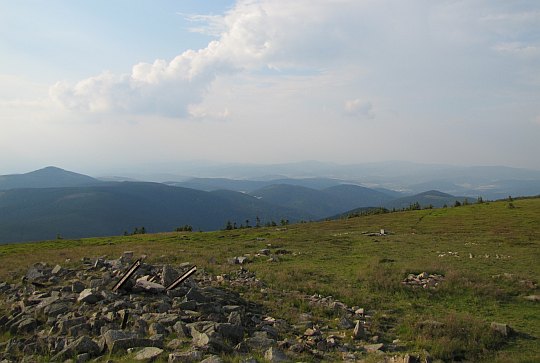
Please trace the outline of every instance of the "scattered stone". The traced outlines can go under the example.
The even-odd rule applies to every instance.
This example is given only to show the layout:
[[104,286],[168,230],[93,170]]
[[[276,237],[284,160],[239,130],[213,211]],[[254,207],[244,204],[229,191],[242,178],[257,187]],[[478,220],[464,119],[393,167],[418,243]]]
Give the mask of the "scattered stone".
[[362,324],[360,320],[357,320],[353,331],[353,335],[352,335],[355,340],[365,339],[366,335]]
[[186,363],[199,362],[202,360],[203,354],[201,351],[195,350],[189,350],[191,351],[181,352],[176,352],[169,354],[168,361],[170,363],[177,363],[175,362]]
[[530,296],[526,296],[523,298],[529,301],[538,302],[540,301],[540,295],[528,295]]
[[417,275],[409,274],[401,283],[404,285],[414,288],[426,288],[434,289],[438,287],[440,283],[444,280],[444,276],[437,274],[428,274],[427,272],[423,272]]
[[61,271],[62,273],[62,267],[60,265],[56,265],[52,270],[51,273],[52,275],[56,275],[60,274]]
[[364,345],[363,347],[368,353],[372,353],[382,349],[384,346],[384,344],[382,343],[376,343],[378,344],[374,344]]
[[512,335],[515,331],[507,324],[502,323],[492,322],[490,326],[491,329],[496,332],[500,334],[504,337],[508,337]]
[[134,359],[138,361],[145,361],[149,362],[154,360],[158,358],[163,352],[165,350],[155,347],[146,347],[141,350],[135,355]]

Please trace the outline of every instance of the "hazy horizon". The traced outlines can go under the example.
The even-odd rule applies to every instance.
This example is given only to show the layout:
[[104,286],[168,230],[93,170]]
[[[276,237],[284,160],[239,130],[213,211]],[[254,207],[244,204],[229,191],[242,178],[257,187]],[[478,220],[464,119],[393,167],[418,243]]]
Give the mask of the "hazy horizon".
[[137,2],[100,0],[92,2],[77,1],[37,2],[0,2],[0,174],[24,173],[50,165],[90,175],[104,175],[113,171],[187,163],[234,163],[275,164],[313,160],[343,164],[356,164],[394,160],[463,166],[499,165],[540,170],[540,5],[535,1],[508,2],[503,0],[470,2],[392,1],[316,1],[246,0]]

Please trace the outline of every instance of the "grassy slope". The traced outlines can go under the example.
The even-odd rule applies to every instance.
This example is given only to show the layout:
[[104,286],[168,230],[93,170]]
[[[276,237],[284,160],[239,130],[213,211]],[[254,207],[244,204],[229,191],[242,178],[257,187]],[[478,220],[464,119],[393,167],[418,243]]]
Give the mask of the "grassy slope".
[[[403,212],[362,217],[347,220],[293,225],[284,230],[270,228],[183,234],[176,233],[44,242],[37,244],[0,245],[0,279],[15,279],[33,262],[64,263],[67,257],[75,261],[84,256],[93,257],[103,255],[115,257],[125,250],[133,250],[137,254],[146,254],[152,261],[191,262],[216,274],[230,271],[237,268],[226,264],[226,258],[255,252],[269,244],[274,248],[283,248],[295,253],[282,256],[279,263],[270,263],[258,258],[249,266],[269,287],[268,292],[246,291],[247,297],[259,300],[278,316],[294,317],[296,313],[308,309],[296,295],[287,295],[285,291],[297,291],[310,294],[332,295],[351,306],[356,305],[375,311],[374,324],[379,330],[383,339],[389,341],[396,338],[409,342],[410,349],[415,350],[425,347],[435,352],[448,342],[425,342],[417,336],[419,332],[414,327],[416,322],[430,318],[446,322],[453,317],[465,321],[506,322],[522,334],[500,350],[495,359],[501,362],[511,361],[522,362],[540,359],[540,327],[539,304],[522,299],[523,295],[538,294],[540,290],[526,286],[532,281],[537,283],[540,273],[540,199],[514,200],[515,208],[509,208],[507,202],[496,202],[452,208]],[[402,287],[400,281],[410,272],[419,273],[423,271],[443,273],[447,278],[438,291],[417,290],[413,291]],[[381,227],[394,233],[384,237],[370,237],[363,235],[363,231],[378,231]],[[325,318],[332,318],[331,314],[321,312]],[[456,252],[460,257],[451,256],[447,252]]]

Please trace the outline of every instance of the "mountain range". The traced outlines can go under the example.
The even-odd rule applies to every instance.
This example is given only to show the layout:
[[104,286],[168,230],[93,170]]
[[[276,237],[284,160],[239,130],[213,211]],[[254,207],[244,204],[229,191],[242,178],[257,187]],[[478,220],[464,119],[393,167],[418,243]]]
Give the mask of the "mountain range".
[[[218,178],[189,178],[185,180],[162,183],[131,181],[106,181],[54,167],[49,167],[24,174],[0,176],[0,243],[53,239],[57,237],[76,238],[96,236],[119,235],[143,227],[149,232],[173,231],[178,227],[189,225],[195,230],[214,230],[224,228],[228,222],[235,225],[278,223],[282,220],[293,222],[325,219],[337,215],[343,215],[360,208],[378,207],[401,209],[417,202],[423,207],[453,205],[456,200],[462,201],[469,196],[470,201],[476,200],[468,193],[461,193],[457,196],[436,190],[425,192],[434,182],[417,183],[415,188],[427,187],[420,193],[406,193],[382,187],[369,188],[351,180],[325,177],[240,179]],[[534,179],[512,180],[511,186],[520,185],[523,193],[513,195],[539,195],[540,188]],[[439,180],[440,185],[450,188],[457,186],[452,181]],[[507,189],[499,193],[502,198],[508,196]],[[463,186],[457,192],[470,191]],[[504,185],[504,181],[499,181],[499,185]]]

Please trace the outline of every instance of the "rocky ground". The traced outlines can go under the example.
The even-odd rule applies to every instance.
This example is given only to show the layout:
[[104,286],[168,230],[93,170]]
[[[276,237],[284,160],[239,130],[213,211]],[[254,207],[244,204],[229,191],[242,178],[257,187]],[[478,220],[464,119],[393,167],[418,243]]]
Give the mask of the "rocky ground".
[[[316,295],[302,297],[310,308],[332,310],[340,321],[331,328],[309,313],[302,313],[292,321],[269,315],[258,303],[246,300],[235,291],[235,287],[258,289],[272,294],[257,277],[245,268],[243,259],[236,258],[230,263],[241,264],[234,273],[215,276],[199,271],[175,289],[168,291],[164,288],[192,266],[186,263],[179,266],[142,264],[124,286],[113,293],[113,288],[134,261],[133,253],[125,252],[120,258],[111,260],[106,258],[84,259],[74,267],[50,266],[42,262],[31,267],[18,284],[0,283],[0,292],[4,315],[0,316],[0,330],[4,335],[0,348],[0,362],[70,361],[74,362],[123,360],[185,362],[329,361],[339,360],[356,361],[375,355],[387,362],[412,362],[430,360],[424,356],[412,356],[400,353],[403,347],[399,341],[383,342],[371,331],[371,312],[359,307],[350,307],[332,297]],[[432,286],[441,281],[441,277],[427,274],[420,276],[410,276],[406,283]]]

